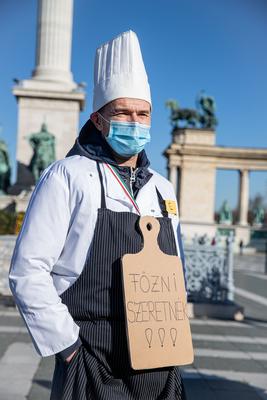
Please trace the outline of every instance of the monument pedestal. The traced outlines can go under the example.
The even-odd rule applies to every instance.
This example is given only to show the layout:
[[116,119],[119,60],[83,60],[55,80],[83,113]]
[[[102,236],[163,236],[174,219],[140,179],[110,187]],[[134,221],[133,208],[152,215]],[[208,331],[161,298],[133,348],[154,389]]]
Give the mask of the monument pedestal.
[[17,184],[11,189],[11,193],[17,194],[23,188],[28,189],[32,182],[27,170],[33,154],[33,150],[27,138],[31,134],[38,131],[44,122],[48,129],[55,137],[55,159],[63,159],[72,146],[77,136],[79,127],[79,113],[83,109],[85,101],[85,94],[80,85],[74,82],[70,67],[71,63],[72,24],[73,16],[73,0],[38,0],[38,21],[36,55],[36,63],[31,79],[22,80],[13,88],[13,92],[18,102],[18,120],[17,151],[16,158],[18,163]]
[[[171,147],[171,153],[168,148],[167,153],[169,157],[169,163],[170,179],[175,187],[177,187],[179,211],[181,219],[188,222],[210,224],[214,223],[214,207],[215,197],[214,192],[216,173],[216,167],[214,161],[214,157],[208,156],[204,159],[197,155],[197,149],[210,148],[215,145],[215,131],[210,129],[193,129],[188,128],[184,129],[180,128],[173,132],[173,143]],[[178,175],[175,174],[175,168],[178,169]]]
[[79,125],[79,113],[84,104],[84,100],[85,96],[83,92],[75,92],[44,90],[38,90],[38,82],[34,81],[36,89],[23,87],[23,81],[22,85],[13,89],[13,94],[17,97],[18,103],[18,123],[17,154],[18,168],[17,175],[18,185],[23,187],[23,183],[27,188],[32,182],[30,176],[27,171],[27,168],[33,155],[33,151],[27,139],[29,135],[40,130],[41,125],[45,122],[49,130],[55,137],[56,159],[63,159],[74,143],[77,136]]

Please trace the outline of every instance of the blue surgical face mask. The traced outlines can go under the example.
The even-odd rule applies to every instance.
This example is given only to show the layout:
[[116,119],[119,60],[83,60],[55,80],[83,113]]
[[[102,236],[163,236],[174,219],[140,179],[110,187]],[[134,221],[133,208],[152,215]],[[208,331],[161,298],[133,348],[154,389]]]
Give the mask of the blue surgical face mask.
[[99,113],[98,113],[105,121],[109,123],[109,133],[106,140],[113,150],[119,155],[126,157],[130,157],[135,155],[141,152],[144,148],[146,144],[150,142],[150,125],[141,124],[138,122],[132,122],[116,121],[112,120],[108,121]]

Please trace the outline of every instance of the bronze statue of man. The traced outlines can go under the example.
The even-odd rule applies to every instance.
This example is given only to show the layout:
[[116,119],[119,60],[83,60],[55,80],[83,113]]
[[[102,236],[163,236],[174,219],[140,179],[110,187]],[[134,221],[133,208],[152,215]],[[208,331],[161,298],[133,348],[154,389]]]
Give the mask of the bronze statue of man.
[[48,132],[47,126],[44,122],[41,127],[41,131],[36,133],[31,134],[28,138],[30,144],[31,144],[34,153],[30,162],[29,168],[32,172],[36,183],[39,178],[42,172],[56,159],[55,154],[55,136]]
[[202,128],[206,128],[213,129],[215,128],[218,122],[216,116],[215,117],[216,106],[214,98],[212,96],[206,95],[204,91],[202,91],[198,100],[199,106],[201,107],[202,113],[200,116],[199,120],[200,124],[201,122]]
[[6,193],[7,189],[10,185],[10,180],[11,170],[9,158],[8,151],[6,144],[3,140],[0,140],[0,194],[2,194]]

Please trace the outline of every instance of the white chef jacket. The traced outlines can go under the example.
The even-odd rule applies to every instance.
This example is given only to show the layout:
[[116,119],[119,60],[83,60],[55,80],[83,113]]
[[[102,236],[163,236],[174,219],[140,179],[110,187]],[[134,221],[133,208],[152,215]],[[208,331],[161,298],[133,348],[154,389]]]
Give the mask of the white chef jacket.
[[[14,250],[9,273],[9,284],[17,306],[28,329],[37,352],[42,356],[50,356],[67,348],[76,342],[79,336],[79,327],[73,319],[66,305],[62,303],[60,295],[74,283],[82,272],[87,257],[90,257],[90,250],[97,218],[97,212],[101,202],[101,188],[95,160],[79,155],[75,155],[52,163],[42,174],[32,194]],[[153,175],[147,183],[139,190],[136,200],[142,216],[151,215],[157,217],[162,216],[156,192],[156,186],[164,199],[176,201],[176,197],[171,183],[153,170],[148,169]],[[101,164],[107,209],[120,212],[137,212],[130,200],[105,164]],[[177,237],[177,231],[179,223],[178,215],[168,214],[172,221],[178,255],[181,255]]]

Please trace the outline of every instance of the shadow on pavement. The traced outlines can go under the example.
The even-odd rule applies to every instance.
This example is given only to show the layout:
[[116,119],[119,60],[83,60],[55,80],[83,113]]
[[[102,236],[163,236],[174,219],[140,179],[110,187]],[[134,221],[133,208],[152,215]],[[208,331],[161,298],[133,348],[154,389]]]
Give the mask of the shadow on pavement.
[[184,370],[183,378],[186,394],[186,400],[250,400],[267,400],[267,389],[266,391],[261,388],[239,381],[227,379],[216,375],[200,374],[196,372],[188,373]]
[[250,324],[257,323],[266,323],[267,325],[267,319],[263,318],[257,318],[249,317],[245,316],[245,318],[243,322]]
[[34,378],[33,383],[35,383],[45,388],[50,390],[51,388],[51,381],[43,379],[35,379]]

